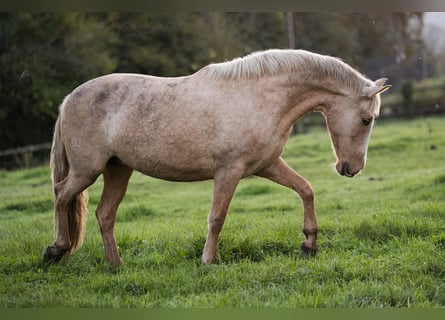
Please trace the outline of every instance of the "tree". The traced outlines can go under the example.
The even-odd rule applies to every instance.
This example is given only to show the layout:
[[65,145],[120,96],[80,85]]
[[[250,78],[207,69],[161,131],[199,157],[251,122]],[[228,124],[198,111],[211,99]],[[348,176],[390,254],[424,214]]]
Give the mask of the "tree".
[[340,57],[347,62],[373,78],[384,76],[390,77],[393,82],[398,80],[401,76],[400,72],[411,65],[416,51],[416,42],[422,30],[422,13],[417,13],[295,13],[297,38],[297,47],[306,49],[321,53]]
[[115,61],[107,52],[106,48],[112,36],[100,22],[87,14],[61,14],[1,13],[0,26],[0,67],[2,71],[0,77],[0,149],[47,141],[51,138],[54,120],[57,115],[57,108],[62,99],[73,87],[95,75],[109,72],[115,68]]
[[[117,72],[132,72],[163,76],[182,76],[196,71],[208,63],[228,60],[258,50],[287,47],[286,15],[282,12],[270,13],[237,12],[233,13],[45,13],[0,13],[0,149],[49,141],[52,135],[53,125],[58,113],[58,106],[65,95],[82,82],[106,73]],[[404,75],[412,76],[408,69],[417,70],[415,58],[419,48],[418,40],[422,26],[422,15],[406,13],[379,14],[373,13],[294,13],[296,47],[340,57],[372,78],[388,76],[393,84]]]

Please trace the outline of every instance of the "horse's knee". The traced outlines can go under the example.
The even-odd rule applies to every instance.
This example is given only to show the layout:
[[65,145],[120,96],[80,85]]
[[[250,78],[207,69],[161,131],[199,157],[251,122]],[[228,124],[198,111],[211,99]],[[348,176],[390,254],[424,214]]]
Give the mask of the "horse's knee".
[[101,232],[106,232],[113,229],[114,228],[115,220],[115,213],[111,214],[106,211],[100,209],[96,209],[96,216]]
[[308,182],[307,184],[301,185],[295,188],[294,189],[300,197],[304,202],[313,202],[315,197],[314,192],[310,184]]
[[312,188],[309,184],[304,190],[303,195],[303,199],[307,201],[313,201],[315,196]]
[[209,217],[208,222],[209,227],[209,231],[214,234],[219,234],[221,231],[224,223],[224,219],[219,217]]

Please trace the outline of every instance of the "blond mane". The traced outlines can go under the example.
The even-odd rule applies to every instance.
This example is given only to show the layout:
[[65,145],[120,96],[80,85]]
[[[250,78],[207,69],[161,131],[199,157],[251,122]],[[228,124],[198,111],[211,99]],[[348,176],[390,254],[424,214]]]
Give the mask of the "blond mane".
[[254,52],[244,57],[234,59],[226,62],[211,64],[208,67],[209,76],[213,79],[229,79],[233,80],[244,79],[257,79],[269,75],[297,72],[304,77],[317,80],[332,79],[337,81],[341,84],[354,89],[359,90],[365,85],[369,85],[370,80],[365,77],[357,71],[339,59],[334,57],[318,54],[303,50],[281,49],[270,49],[270,50]]

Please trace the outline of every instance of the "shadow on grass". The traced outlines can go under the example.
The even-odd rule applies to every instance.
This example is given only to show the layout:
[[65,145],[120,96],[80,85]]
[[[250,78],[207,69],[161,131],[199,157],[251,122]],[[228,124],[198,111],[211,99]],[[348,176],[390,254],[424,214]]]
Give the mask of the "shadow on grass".
[[[264,241],[255,241],[247,239],[240,241],[231,238],[221,240],[218,245],[217,263],[234,263],[246,260],[253,262],[259,262],[264,261],[267,257],[281,255],[291,257],[298,257],[303,258],[300,249],[300,245],[296,243],[290,243],[279,241],[266,240]],[[191,247],[186,256],[187,259],[196,260],[200,261],[205,241],[205,238],[201,237],[193,240]]]

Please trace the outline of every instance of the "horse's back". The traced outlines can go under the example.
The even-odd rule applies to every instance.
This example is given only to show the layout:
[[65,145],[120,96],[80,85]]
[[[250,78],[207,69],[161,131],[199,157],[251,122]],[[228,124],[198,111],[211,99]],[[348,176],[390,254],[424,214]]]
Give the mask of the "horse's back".
[[214,170],[214,162],[211,158],[208,142],[214,136],[217,126],[209,117],[210,112],[204,112],[200,106],[192,103],[186,87],[187,77],[177,78],[163,78],[132,74],[112,74],[93,79],[79,86],[70,94],[61,110],[62,126],[65,133],[65,143],[73,148],[85,158],[99,157],[101,163],[113,157],[132,167],[149,175],[170,180],[200,180],[212,178]]

